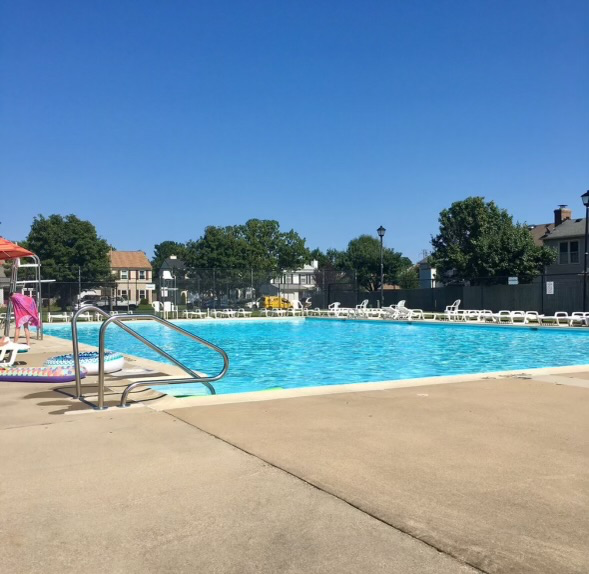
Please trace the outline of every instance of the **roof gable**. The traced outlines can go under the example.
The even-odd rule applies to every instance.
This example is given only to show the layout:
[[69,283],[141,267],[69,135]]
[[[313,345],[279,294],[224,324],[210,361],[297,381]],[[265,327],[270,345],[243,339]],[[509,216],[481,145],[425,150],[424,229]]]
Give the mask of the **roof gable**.
[[585,220],[583,217],[582,219],[566,220],[554,228],[554,230],[544,237],[544,241],[546,241],[576,237],[583,237],[585,233]]
[[116,269],[153,269],[146,255],[143,251],[110,251],[111,268]]

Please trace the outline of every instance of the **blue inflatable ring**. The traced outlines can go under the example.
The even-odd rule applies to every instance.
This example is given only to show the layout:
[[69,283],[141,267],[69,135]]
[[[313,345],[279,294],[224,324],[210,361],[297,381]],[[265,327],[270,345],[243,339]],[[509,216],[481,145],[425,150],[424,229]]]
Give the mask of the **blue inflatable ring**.
[[[80,353],[80,366],[86,369],[88,375],[98,374],[98,362],[99,354],[97,351]],[[124,365],[124,357],[121,353],[110,351],[105,351],[105,372],[109,373],[121,370]],[[73,354],[67,354],[50,358],[43,363],[47,367],[53,367],[57,366],[66,367],[73,367],[74,363],[73,358]]]

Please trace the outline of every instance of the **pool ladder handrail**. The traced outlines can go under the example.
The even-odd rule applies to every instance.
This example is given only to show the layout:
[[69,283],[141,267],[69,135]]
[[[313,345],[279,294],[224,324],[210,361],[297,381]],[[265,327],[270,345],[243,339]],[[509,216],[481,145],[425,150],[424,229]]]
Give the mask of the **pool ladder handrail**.
[[[153,380],[132,383],[126,387],[121,396],[119,407],[126,407],[127,398],[130,392],[138,386],[176,384],[191,382],[201,383],[208,388],[212,395],[217,393],[210,383],[219,380],[226,375],[229,367],[229,359],[227,353],[221,348],[199,337],[164,319],[153,315],[135,315],[125,314],[112,316],[96,306],[88,305],[80,308],[72,317],[72,336],[76,394],[74,398],[82,400],[81,375],[77,326],[77,321],[80,314],[90,311],[96,312],[107,318],[100,327],[99,340],[98,405],[93,407],[98,410],[105,410],[104,401],[104,386],[105,370],[104,366],[105,350],[105,336],[107,327],[113,323],[135,338],[173,363],[188,374],[190,378]],[[192,339],[222,355],[223,361],[223,368],[218,374],[212,377],[203,377],[123,323],[125,320],[153,320]]]

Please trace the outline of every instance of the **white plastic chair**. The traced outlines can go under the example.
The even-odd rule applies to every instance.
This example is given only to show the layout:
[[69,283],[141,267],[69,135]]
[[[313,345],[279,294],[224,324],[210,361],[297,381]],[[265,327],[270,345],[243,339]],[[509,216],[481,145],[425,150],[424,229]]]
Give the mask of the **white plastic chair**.
[[13,365],[16,359],[17,355],[19,351],[28,351],[30,347],[27,345],[16,343],[11,341],[1,346],[0,347],[0,368],[4,367],[8,367]]
[[444,313],[444,314],[448,320],[457,320],[458,318],[458,312],[461,301],[462,300],[458,299],[453,304],[446,306]]
[[306,314],[306,310],[300,300],[296,300],[292,302],[292,308],[287,310],[287,312],[293,316],[301,316]]

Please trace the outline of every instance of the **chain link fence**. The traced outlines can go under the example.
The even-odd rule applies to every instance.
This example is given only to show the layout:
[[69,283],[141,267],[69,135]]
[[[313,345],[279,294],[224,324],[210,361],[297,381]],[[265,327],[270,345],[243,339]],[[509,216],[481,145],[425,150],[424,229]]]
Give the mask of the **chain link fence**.
[[[42,286],[43,311],[73,311],[81,304],[93,304],[108,311],[130,311],[153,312],[153,302],[171,303],[180,313],[185,310],[236,308],[256,309],[261,305],[263,297],[272,296],[292,302],[298,300],[314,308],[324,308],[338,300],[343,307],[353,307],[367,298],[371,307],[387,306],[405,299],[407,307],[439,312],[459,298],[463,309],[516,310],[533,310],[545,314],[552,314],[557,311],[569,312],[584,310],[584,287],[583,274],[557,274],[540,276],[525,284],[516,278],[476,278],[462,285],[437,286],[432,288],[399,289],[385,286],[383,292],[367,290],[362,284],[356,271],[317,270],[305,273],[287,272],[279,274],[257,270],[234,270],[200,269],[187,274],[171,274],[154,279],[120,278],[105,282],[45,282]],[[33,295],[25,284],[24,293]]]

